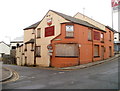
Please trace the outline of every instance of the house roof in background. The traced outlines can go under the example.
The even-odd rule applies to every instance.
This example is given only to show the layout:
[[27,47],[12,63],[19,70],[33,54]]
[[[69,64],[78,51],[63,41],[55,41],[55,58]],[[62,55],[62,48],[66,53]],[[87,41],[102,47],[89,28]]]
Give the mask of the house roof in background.
[[1,41],[0,44],[3,43],[9,47],[11,46],[3,41]]
[[[75,18],[71,16],[66,15],[62,13],[57,12],[52,10],[49,10],[57,14],[67,20],[71,22],[75,23],[89,27],[96,29],[101,30],[101,29],[85,21]],[[103,29],[102,31],[104,31]]]
[[27,26],[24,30],[30,29],[34,29],[38,26],[41,21],[36,22],[38,23],[33,24],[28,27]]

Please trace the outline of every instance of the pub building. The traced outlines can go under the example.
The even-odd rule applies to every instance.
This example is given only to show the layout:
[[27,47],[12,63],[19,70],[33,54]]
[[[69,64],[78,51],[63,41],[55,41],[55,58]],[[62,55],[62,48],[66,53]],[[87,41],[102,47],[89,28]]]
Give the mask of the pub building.
[[[72,66],[89,63],[92,62],[110,58],[110,57],[114,56],[114,47],[113,40],[114,32],[104,25],[86,16],[81,15],[83,14],[78,13],[73,17],[64,14],[51,10],[49,10],[42,20],[24,29],[24,38],[23,53],[19,52],[20,53],[24,55],[20,56],[16,57],[21,59],[23,60],[16,60],[22,65],[32,65],[48,67],[65,67]],[[19,50],[19,49],[20,48],[16,49]]]

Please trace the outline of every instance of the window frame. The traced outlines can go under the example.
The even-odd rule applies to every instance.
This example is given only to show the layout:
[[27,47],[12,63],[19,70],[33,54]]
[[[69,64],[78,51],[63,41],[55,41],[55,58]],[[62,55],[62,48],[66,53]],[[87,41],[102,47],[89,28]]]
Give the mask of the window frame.
[[[65,38],[74,38],[74,31],[75,31],[74,24],[66,24],[65,27]],[[67,31],[66,27],[68,26],[73,26],[73,31]],[[72,34],[73,36],[69,36],[68,37],[67,32],[72,32]]]
[[[104,33],[101,33],[100,36],[102,44],[103,42],[104,44]],[[103,35],[103,39],[102,37]]]
[[41,28],[37,28],[37,35],[36,33],[37,37],[37,38],[41,38]]
[[[79,56],[79,48],[77,48],[77,45],[79,47],[78,44],[74,43],[59,43],[61,44],[65,45],[63,46],[70,44],[71,44],[75,45],[77,49],[78,49],[77,52],[73,52],[77,54],[73,55],[73,53],[71,57],[69,54],[64,54],[60,55],[60,53],[58,56],[57,51],[56,45],[60,45],[58,44],[56,44],[55,47],[55,57],[59,57],[68,58],[78,58]],[[64,55],[64,56],[63,57],[63,55]],[[68,55],[69,55],[69,56],[68,57]]]
[[[93,30],[88,28],[88,41],[92,41],[93,39],[93,35],[92,37],[93,33],[92,35],[93,32],[91,31]],[[91,36],[90,40],[89,38],[89,33],[92,33],[90,34]]]
[[[42,46],[36,46],[35,51],[35,56],[37,57],[41,57],[41,47]],[[40,49],[38,52],[37,49],[39,47]]]
[[[100,57],[100,53],[99,53],[100,51],[99,47],[100,49],[100,45],[95,44],[94,47],[94,56],[93,54],[94,58],[96,58]],[[98,55],[96,57],[95,52],[95,46],[98,46]]]
[[109,31],[109,41],[111,41],[111,31]]

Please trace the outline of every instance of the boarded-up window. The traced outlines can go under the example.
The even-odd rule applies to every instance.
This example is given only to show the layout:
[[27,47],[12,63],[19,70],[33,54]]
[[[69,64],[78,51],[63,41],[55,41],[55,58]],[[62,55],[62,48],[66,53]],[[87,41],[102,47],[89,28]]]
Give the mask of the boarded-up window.
[[78,51],[78,45],[76,44],[57,44],[55,45],[56,51],[56,56],[65,57],[78,57],[78,56],[79,52],[78,54],[79,49]]
[[40,38],[41,36],[41,28],[38,28],[37,31],[37,38]]
[[36,52],[35,53],[36,57],[40,57],[41,49],[41,47],[40,46],[36,46]]
[[74,26],[72,25],[66,25],[66,37],[74,37]]
[[88,40],[92,40],[92,31],[90,30],[88,30]]
[[94,40],[100,40],[100,33],[96,31],[94,31]]
[[94,57],[99,57],[99,45],[94,45]]

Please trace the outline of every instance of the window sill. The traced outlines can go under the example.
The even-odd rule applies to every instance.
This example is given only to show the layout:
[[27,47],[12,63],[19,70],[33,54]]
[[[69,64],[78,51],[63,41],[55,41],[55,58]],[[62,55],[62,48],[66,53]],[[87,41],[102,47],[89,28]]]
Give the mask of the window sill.
[[101,56],[94,56],[94,58],[99,58]]
[[67,38],[75,38],[73,37],[64,37]]
[[54,56],[57,57],[68,58],[78,58],[78,56]]

